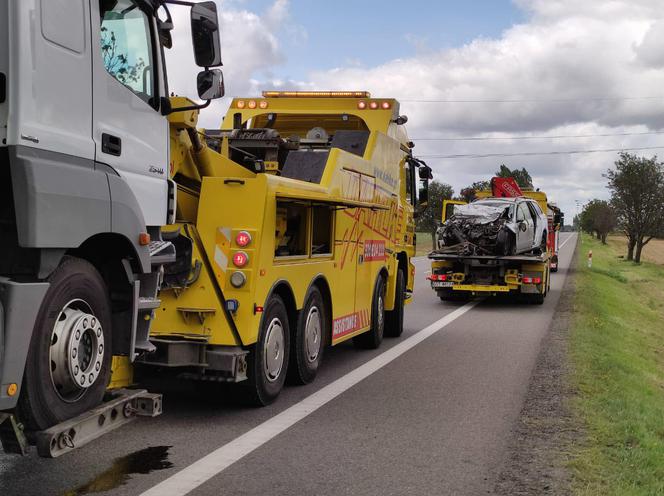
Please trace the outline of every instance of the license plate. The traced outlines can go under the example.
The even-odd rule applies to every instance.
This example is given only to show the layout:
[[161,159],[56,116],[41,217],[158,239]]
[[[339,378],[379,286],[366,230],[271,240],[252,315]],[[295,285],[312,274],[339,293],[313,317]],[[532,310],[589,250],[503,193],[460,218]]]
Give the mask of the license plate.
[[444,282],[446,281],[432,281],[431,284],[432,284],[432,288],[448,288],[453,287],[454,283],[455,282],[450,281]]

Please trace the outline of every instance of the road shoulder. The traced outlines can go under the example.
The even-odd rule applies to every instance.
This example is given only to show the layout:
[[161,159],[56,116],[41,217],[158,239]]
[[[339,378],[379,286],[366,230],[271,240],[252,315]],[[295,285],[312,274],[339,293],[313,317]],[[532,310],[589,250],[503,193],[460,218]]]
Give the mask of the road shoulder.
[[545,494],[557,495],[570,494],[572,476],[566,464],[570,457],[570,447],[582,434],[582,429],[571,412],[569,403],[574,394],[570,379],[570,363],[568,358],[570,321],[572,316],[574,299],[576,257],[575,253],[550,327],[543,341],[521,413],[513,428],[503,464],[494,471],[494,495],[522,495]]

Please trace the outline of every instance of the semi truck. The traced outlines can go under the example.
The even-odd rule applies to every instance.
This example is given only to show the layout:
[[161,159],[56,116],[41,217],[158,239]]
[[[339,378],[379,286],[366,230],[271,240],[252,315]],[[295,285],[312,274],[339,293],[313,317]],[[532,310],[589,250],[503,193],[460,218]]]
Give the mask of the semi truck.
[[[141,371],[166,370],[186,380],[235,384],[252,405],[266,405],[277,398],[286,380],[295,384],[311,383],[320,367],[326,346],[351,340],[360,348],[378,348],[384,336],[399,337],[403,331],[404,305],[411,300],[414,283],[415,217],[426,205],[430,168],[414,157],[397,100],[371,97],[367,91],[309,92],[268,91],[260,98],[234,98],[220,129],[197,129],[198,111],[174,113],[171,118],[172,175],[178,186],[176,221],[163,235],[177,247],[177,261],[166,268],[160,306],[150,334],[157,351],[141,357]],[[186,101],[175,101],[173,105],[186,106]]]
[[[560,221],[559,215],[554,213],[544,191],[521,190],[513,180],[493,179],[491,190],[476,192],[476,199],[505,206],[504,216],[506,221],[513,222],[519,232],[513,233],[506,229],[486,229],[482,226],[475,230],[478,237],[467,243],[475,250],[462,246],[457,250],[444,249],[441,241],[437,239],[437,248],[428,255],[432,265],[431,274],[428,278],[432,288],[441,300],[464,300],[478,295],[493,296],[499,295],[510,296],[535,304],[542,304],[550,287],[551,260],[554,253],[554,246],[550,243],[556,238],[550,235]],[[529,233],[532,212],[532,222],[538,223],[537,216],[541,217],[541,226],[535,232],[536,237],[526,249],[518,250],[519,241],[510,240],[510,236]],[[442,223],[454,218],[454,210],[467,202],[454,200],[444,201]],[[520,199],[536,202],[539,208],[524,208]],[[488,236],[496,248],[493,252],[486,250]]]
[[202,108],[223,94],[218,16],[215,3],[168,0],[6,0],[0,3],[0,437],[6,450],[25,452],[25,431],[44,453],[53,456],[71,447],[79,445],[139,414],[156,415],[161,410],[160,397],[141,391],[120,390],[106,403],[102,403],[109,387],[128,386],[130,363],[156,348],[148,338],[166,265],[175,261],[175,245],[162,237],[162,226],[175,222],[176,186],[168,174],[171,158],[168,114],[181,110],[171,106],[164,53],[173,44],[170,4],[190,8],[195,62],[204,69],[197,76],[199,96],[206,104],[187,103],[187,108]]

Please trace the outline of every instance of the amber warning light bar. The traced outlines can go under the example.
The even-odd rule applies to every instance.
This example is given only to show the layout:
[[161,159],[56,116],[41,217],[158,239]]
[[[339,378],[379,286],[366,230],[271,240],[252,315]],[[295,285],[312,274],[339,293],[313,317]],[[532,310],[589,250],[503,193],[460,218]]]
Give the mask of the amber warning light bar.
[[264,98],[371,98],[370,92],[364,91],[264,91],[262,94]]

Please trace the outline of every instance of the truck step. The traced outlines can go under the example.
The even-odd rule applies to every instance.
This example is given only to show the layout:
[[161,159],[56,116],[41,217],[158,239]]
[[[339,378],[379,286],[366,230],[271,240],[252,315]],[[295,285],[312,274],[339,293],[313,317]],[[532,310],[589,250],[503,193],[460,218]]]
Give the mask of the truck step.
[[157,298],[144,297],[140,297],[138,301],[138,307],[139,311],[142,310],[152,310],[157,309],[161,305],[161,301]]
[[160,265],[172,263],[176,261],[176,250],[174,245],[169,241],[159,241],[151,241],[148,247],[152,265]]
[[38,454],[43,457],[54,458],[60,456],[84,445],[105,434],[130,422],[139,416],[150,417],[156,417],[162,413],[162,395],[149,393],[145,390],[131,390],[123,389],[112,393],[114,398],[94,409],[79,416],[61,423],[43,431],[36,432],[35,436]]

